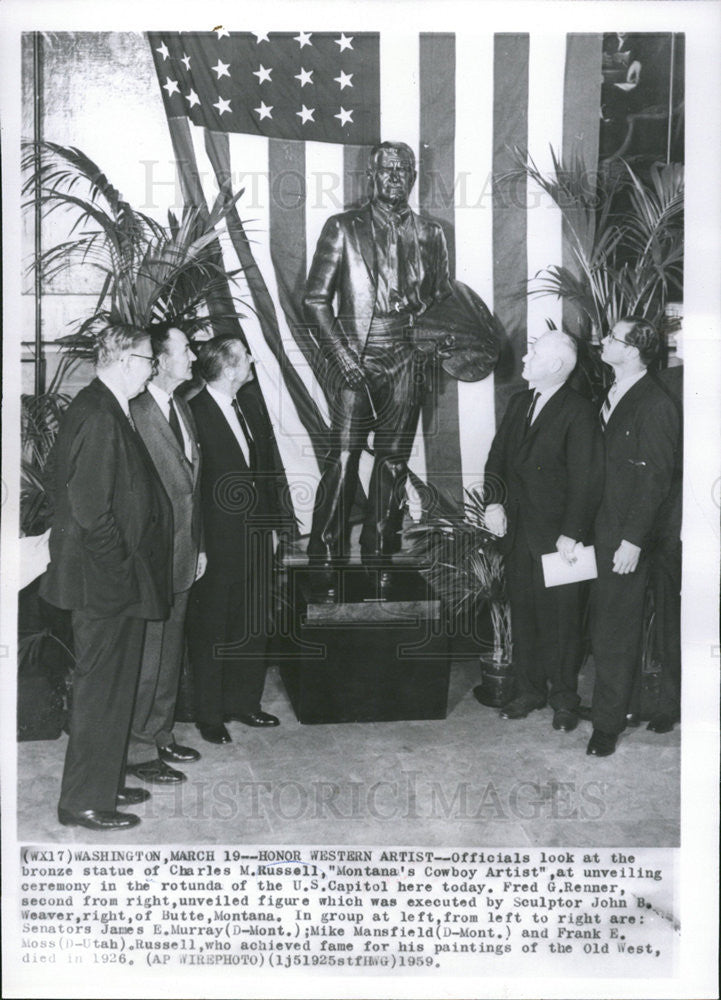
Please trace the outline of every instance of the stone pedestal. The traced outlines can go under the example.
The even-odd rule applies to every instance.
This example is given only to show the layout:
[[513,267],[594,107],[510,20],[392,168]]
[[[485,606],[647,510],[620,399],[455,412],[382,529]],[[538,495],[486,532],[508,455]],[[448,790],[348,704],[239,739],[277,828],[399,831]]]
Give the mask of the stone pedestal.
[[331,570],[336,598],[334,603],[319,602],[318,575],[302,557],[286,561],[285,604],[287,619],[280,660],[282,678],[298,720],[304,724],[401,720],[441,719],[446,717],[450,664],[449,643],[443,628],[440,603],[431,599],[424,579],[413,565],[391,565],[382,570],[365,568],[359,561]]

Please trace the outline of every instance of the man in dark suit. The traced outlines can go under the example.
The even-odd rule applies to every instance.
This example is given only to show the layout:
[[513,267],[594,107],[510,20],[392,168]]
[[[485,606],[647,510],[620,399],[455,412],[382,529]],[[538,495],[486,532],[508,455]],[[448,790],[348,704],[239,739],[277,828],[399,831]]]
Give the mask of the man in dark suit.
[[135,425],[149,452],[173,508],[173,602],[166,621],[151,621],[146,627],[142,664],[138,684],[127,757],[127,770],[144,781],[162,784],[181,782],[186,776],[169,764],[194,762],[201,756],[195,749],[177,744],[172,733],[185,641],[185,618],[191,584],[204,572],[206,557],[201,550],[200,455],[195,424],[188,405],[174,390],[191,378],[194,355],[185,333],[173,325],[166,323],[150,327],[151,345],[159,368],[145,391],[130,402],[130,409]]
[[148,798],[147,790],[124,788],[124,760],[140,663],[146,620],[164,618],[168,612],[171,582],[172,514],[165,492],[129,413],[129,400],[145,388],[155,364],[148,335],[143,331],[111,325],[97,337],[97,377],[74,398],[62,421],[54,452],[54,518],[50,539],[50,564],[41,586],[41,596],[56,607],[71,610],[76,660],[70,728],[58,813],[60,823],[98,830],[117,830],[137,825],[137,815],[118,813],[117,806],[141,802]]
[[419,397],[414,381],[413,351],[409,335],[415,321],[430,305],[450,293],[447,247],[441,226],[413,213],[407,201],[416,177],[414,152],[404,143],[383,143],[371,152],[368,169],[370,201],[361,208],[330,217],[322,231],[308,277],[304,300],[306,315],[328,364],[327,393],[331,410],[331,440],[317,493],[308,553],[313,563],[326,564],[349,553],[349,513],[357,491],[359,458],[371,428],[374,432],[375,460],[370,484],[368,508],[361,536],[361,550],[369,559],[396,552],[401,546],[402,506],[409,457],[419,413]]
[[680,415],[672,399],[646,370],[659,351],[659,336],[649,322],[632,316],[619,320],[603,341],[602,359],[613,368],[615,379],[601,410],[605,452],[605,484],[595,524],[598,576],[594,589],[594,619],[592,639],[596,674],[592,705],[593,733],[586,752],[593,756],[608,756],[615,751],[617,737],[625,727],[634,681],[638,671],[642,647],[643,610],[649,569],[649,556],[658,533],[659,519],[669,500],[673,487],[680,437]]
[[566,384],[578,358],[575,340],[564,333],[551,330],[535,340],[525,357],[523,374],[531,388],[513,396],[492,445],[485,470],[486,496],[491,496],[500,489],[506,493],[505,504],[489,503],[486,510],[486,527],[504,539],[506,577],[512,617],[513,637],[513,665],[518,695],[500,712],[504,719],[520,719],[549,702],[554,709],[553,728],[571,732],[578,724],[577,676],[582,656],[581,618],[582,606],[582,583],[545,588],[540,556],[556,551],[571,564],[577,544],[587,542],[599,496],[602,467],[600,432],[592,405]]
[[273,531],[278,526],[278,503],[275,496],[272,451],[272,433],[253,399],[251,359],[240,338],[217,337],[199,346],[198,369],[207,386],[189,401],[197,427],[203,461],[201,477],[201,497],[207,564],[205,575],[194,585],[191,595],[188,625],[189,652],[194,674],[197,726],[205,741],[222,744],[232,740],[223,722],[235,719],[253,727],[277,726],[280,720],[260,709],[265,677],[271,588]]

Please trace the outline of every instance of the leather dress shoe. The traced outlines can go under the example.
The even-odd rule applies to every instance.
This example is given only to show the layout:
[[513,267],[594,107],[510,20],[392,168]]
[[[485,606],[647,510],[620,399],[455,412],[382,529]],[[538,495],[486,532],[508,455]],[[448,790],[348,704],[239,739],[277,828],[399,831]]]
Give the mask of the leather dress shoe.
[[564,732],[572,732],[578,726],[579,720],[579,716],[575,711],[566,709],[557,709],[554,711],[553,722],[553,729]]
[[155,784],[172,784],[186,781],[186,774],[171,768],[159,758],[149,761],[126,766],[126,772],[144,781]]
[[98,831],[114,831],[132,828],[140,823],[140,818],[135,814],[112,811],[84,810],[76,813],[58,807],[58,820],[62,826],[79,826]]
[[610,756],[615,752],[617,735],[606,733],[600,730],[594,729],[588,744],[586,754],[601,757]]
[[251,727],[275,727],[280,724],[280,720],[275,716],[258,709],[256,712],[250,713],[230,715],[226,717],[226,721],[237,721]]
[[232,742],[231,737],[226,728],[223,724],[217,725],[197,723],[196,725],[203,739],[209,743],[218,744],[226,744]]
[[141,788],[125,787],[119,790],[116,799],[116,806],[136,805],[148,800],[150,797],[150,793],[147,789]]
[[545,707],[545,703],[536,700],[527,696],[519,696],[504,707],[500,713],[501,718],[508,719],[519,719],[527,717],[530,712]]
[[647,726],[647,730],[653,732],[660,734],[671,732],[674,727],[675,721],[672,716],[664,713],[660,713],[652,716]]
[[625,721],[626,728],[638,728],[641,723],[640,715],[635,712],[631,712],[626,714]]
[[192,748],[173,743],[166,746],[160,747],[158,749],[159,758],[167,764],[176,763],[190,763],[199,760],[201,756],[199,752]]

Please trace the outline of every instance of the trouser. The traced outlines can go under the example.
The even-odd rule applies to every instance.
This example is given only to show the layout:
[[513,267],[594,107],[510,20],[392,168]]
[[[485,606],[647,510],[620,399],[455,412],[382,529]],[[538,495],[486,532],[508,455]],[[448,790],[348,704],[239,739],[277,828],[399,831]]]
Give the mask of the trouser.
[[419,381],[423,379],[423,370],[416,353],[407,342],[385,345],[368,345],[361,365],[367,383],[358,391],[341,384],[332,394],[331,440],[317,492],[308,552],[312,561],[320,562],[349,556],[350,542],[349,515],[358,487],[358,463],[370,431],[374,431],[374,461],[369,490],[368,504],[360,539],[362,553],[372,556],[391,553],[400,550],[407,467],[418,421],[420,405]]
[[[681,647],[680,620],[682,555],[680,538],[661,538],[649,553],[649,576],[648,585],[653,599],[654,617],[651,652],[654,665],[660,668],[658,698],[649,715],[664,714],[675,720],[680,720],[681,680]],[[643,658],[641,654],[634,672],[634,680],[628,711],[640,715],[645,708],[642,704],[643,674]]]
[[[228,580],[224,575],[209,568],[192,589],[188,612],[188,651],[193,673],[196,722],[206,725],[220,725],[225,716],[255,713],[259,710],[265,681],[269,627],[269,582],[261,579],[265,574],[257,570],[245,580]],[[272,548],[272,539],[265,542]],[[265,569],[270,572],[269,560]]]
[[171,745],[174,741],[173,725],[185,639],[185,621],[189,590],[175,595],[169,616],[165,621],[148,621],[146,630],[127,755],[128,763],[135,764],[147,761],[157,755],[157,748]]
[[595,667],[595,680],[592,704],[592,719],[594,728],[615,735],[623,731],[637,680],[640,676],[644,603],[649,569],[648,560],[642,551],[636,571],[629,574],[617,574],[612,571],[615,548],[596,546],[598,577],[594,584],[592,594],[592,644]]
[[115,811],[118,791],[124,785],[124,761],[141,658],[145,624],[145,620],[125,617],[92,618],[79,609],[72,614],[76,664],[74,672],[72,709],[59,806],[74,813],[86,810]]
[[519,525],[512,549],[505,561],[513,631],[513,667],[518,695],[535,699],[542,705],[548,700],[553,708],[573,710],[578,706],[577,679],[582,657],[582,584],[570,584],[549,588],[544,587],[541,559],[530,552],[523,527]]
[[681,681],[681,635],[680,630],[682,551],[680,539],[661,539],[651,555],[650,573],[654,596],[656,652],[661,665],[659,713],[668,714],[675,720],[680,719]]

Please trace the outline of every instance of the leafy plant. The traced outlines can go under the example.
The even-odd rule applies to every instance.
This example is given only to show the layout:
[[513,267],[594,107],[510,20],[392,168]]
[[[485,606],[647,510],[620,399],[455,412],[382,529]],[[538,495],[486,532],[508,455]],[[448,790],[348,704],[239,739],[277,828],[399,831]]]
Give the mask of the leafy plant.
[[572,266],[552,264],[537,273],[530,289],[530,295],[552,295],[573,303],[579,312],[580,329],[574,332],[597,343],[623,314],[642,316],[661,328],[671,288],[681,286],[683,274],[683,216],[684,182],[683,166],[677,164],[651,165],[647,182],[624,160],[620,172],[590,175],[581,157],[576,155],[564,162],[551,148],[553,171],[546,175],[526,151],[514,150],[518,168],[559,206],[572,257]]
[[[91,159],[75,147],[65,147],[52,142],[23,143],[23,166],[26,176],[22,194],[30,197],[29,206],[38,197],[45,216],[64,211],[72,221],[66,239],[44,250],[34,266],[39,268],[46,282],[79,265],[99,274],[100,286],[96,302],[88,314],[78,319],[75,331],[57,342],[79,357],[91,356],[97,324],[112,321],[144,328],[157,321],[178,322],[190,330],[207,325],[206,305],[215,300],[214,319],[237,317],[236,299],[229,297],[227,282],[240,272],[226,271],[221,256],[217,229],[242,195],[243,189],[230,198],[220,194],[212,208],[185,206],[179,218],[169,211],[167,227],[132,207]],[[217,308],[217,302],[224,304],[225,313]]]
[[456,514],[453,502],[440,496],[437,505],[438,513],[422,524],[408,529],[406,533],[412,542],[413,551],[425,567],[422,571],[434,592],[444,604],[453,618],[468,623],[476,636],[479,616],[487,607],[490,617],[493,636],[492,658],[495,664],[510,664],[512,657],[512,640],[510,606],[506,595],[503,565],[496,538],[485,528],[485,504],[482,496],[476,489],[465,490],[464,514]]
[[27,208],[38,199],[45,217],[60,214],[67,216],[69,229],[65,239],[45,249],[33,263],[47,284],[67,272],[97,275],[99,290],[89,309],[74,322],[72,332],[55,340],[64,351],[52,384],[43,395],[22,397],[22,424],[21,529],[25,535],[44,532],[49,513],[46,465],[62,414],[70,399],[61,389],[62,382],[78,359],[92,359],[97,330],[111,321],[145,329],[153,322],[166,321],[180,323],[190,332],[209,324],[208,305],[213,304],[212,319],[237,318],[236,300],[229,295],[227,282],[240,272],[224,270],[217,229],[244,191],[229,198],[221,195],[210,210],[185,206],[179,218],[169,211],[167,227],[132,207],[95,163],[79,149],[50,142],[24,142],[22,162],[25,178],[23,189]]

